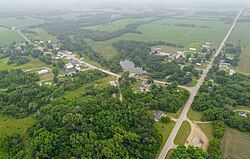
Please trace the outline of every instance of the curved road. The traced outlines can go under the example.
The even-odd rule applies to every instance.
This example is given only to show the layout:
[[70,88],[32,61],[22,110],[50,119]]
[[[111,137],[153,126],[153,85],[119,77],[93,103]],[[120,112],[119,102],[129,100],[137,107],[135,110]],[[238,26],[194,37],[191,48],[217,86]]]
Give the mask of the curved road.
[[162,150],[160,154],[159,155],[158,159],[165,159],[166,156],[170,149],[172,149],[174,145],[174,140],[183,122],[187,119],[187,115],[188,111],[191,106],[192,102],[193,102],[196,95],[197,95],[198,91],[205,79],[209,71],[212,67],[213,63],[215,59],[219,54],[222,50],[228,38],[234,29],[238,19],[239,19],[243,11],[242,9],[235,19],[232,25],[222,42],[214,55],[212,59],[209,63],[207,67],[204,71],[201,77],[198,81],[197,85],[191,90],[191,94],[189,99],[185,105],[182,112],[171,133]]

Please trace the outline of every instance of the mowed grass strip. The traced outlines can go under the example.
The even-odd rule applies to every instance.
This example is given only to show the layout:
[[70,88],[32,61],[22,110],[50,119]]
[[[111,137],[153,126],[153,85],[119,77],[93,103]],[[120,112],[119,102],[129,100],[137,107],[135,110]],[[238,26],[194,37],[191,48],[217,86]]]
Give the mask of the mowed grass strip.
[[203,114],[204,113],[200,111],[196,111],[191,108],[190,108],[187,115],[189,119],[196,121],[201,121]]
[[30,57],[29,56],[30,62],[26,63],[28,64],[19,65],[19,66],[14,65],[10,65],[6,64],[8,63],[8,58],[6,58],[0,59],[0,70],[7,70],[16,69],[20,69],[25,71],[26,70],[37,68],[45,67],[49,65],[47,65],[38,59],[37,59]]
[[186,121],[184,121],[181,126],[179,130],[175,139],[174,138],[174,143],[177,145],[184,145],[190,133],[191,129],[191,125]]
[[171,121],[168,123],[164,123],[160,121],[156,123],[155,126],[155,127],[161,135],[162,137],[162,144],[161,144],[158,152],[156,156],[156,158],[157,158],[164,145],[168,138],[173,128],[174,128],[175,122]]
[[227,128],[225,132],[225,134],[222,140],[221,145],[223,153],[228,157],[232,159],[249,159],[250,153],[250,133],[244,133],[237,130],[231,128]]

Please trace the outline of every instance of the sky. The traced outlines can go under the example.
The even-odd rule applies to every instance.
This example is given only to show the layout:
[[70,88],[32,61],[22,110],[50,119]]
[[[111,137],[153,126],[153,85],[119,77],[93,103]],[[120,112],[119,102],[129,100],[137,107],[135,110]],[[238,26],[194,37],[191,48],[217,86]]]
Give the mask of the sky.
[[242,5],[247,6],[247,4],[250,4],[250,0],[0,0],[0,9],[6,10],[9,9],[21,9],[25,8],[28,9],[32,7],[35,8],[48,8],[59,7],[57,8],[64,7],[81,6],[89,6],[87,5],[96,6],[100,5],[109,4],[115,6],[130,4],[139,5],[153,4],[158,5],[188,5],[213,6],[211,5],[217,6],[221,6],[225,5],[230,6]]

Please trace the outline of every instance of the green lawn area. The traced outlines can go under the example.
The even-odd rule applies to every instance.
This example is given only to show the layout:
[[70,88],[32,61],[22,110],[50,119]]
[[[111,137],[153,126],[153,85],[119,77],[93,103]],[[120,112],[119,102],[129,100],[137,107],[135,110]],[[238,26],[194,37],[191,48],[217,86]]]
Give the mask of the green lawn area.
[[202,112],[196,111],[191,108],[190,108],[187,115],[190,120],[199,121],[201,121],[202,117],[203,113],[202,115]]
[[172,122],[165,124],[167,123],[163,123],[160,121],[156,123],[155,126],[158,131],[162,136],[162,143],[157,154],[157,158],[159,154],[164,145],[170,134],[175,124],[175,122],[171,121]]
[[8,45],[15,41],[16,42],[17,42],[25,41],[16,31],[10,30],[6,28],[0,27],[0,46],[3,45]]
[[9,17],[7,18],[0,18],[0,25],[10,28],[13,27],[24,27],[34,25],[36,25],[40,23],[43,23],[44,21],[40,19],[35,18],[27,17],[20,19],[19,19],[16,17]]
[[24,35],[28,38],[28,39],[32,41],[33,40],[42,40],[44,41],[49,40],[57,42],[58,40],[57,38],[51,35],[44,30],[45,29],[40,28],[36,28],[32,30],[37,33],[35,34]]
[[232,159],[249,159],[250,153],[250,133],[244,133],[237,130],[231,128],[227,128],[225,132],[225,134],[222,140],[221,145],[223,153],[228,157]]
[[210,140],[211,139],[213,138],[213,130],[212,123],[201,123],[203,124],[199,123],[198,125]]
[[180,128],[174,141],[174,143],[178,145],[182,145],[185,144],[186,141],[191,130],[191,125],[186,121],[184,121]]
[[[24,137],[27,142],[27,131],[28,127],[29,127],[35,123],[35,119],[32,117],[28,117],[20,119],[16,119],[6,116],[0,115],[0,142],[2,142],[3,137],[6,135],[10,135],[14,133],[18,133]],[[8,159],[8,155],[3,152],[2,153],[0,149],[0,158],[3,159]]]
[[0,70],[5,70],[16,69],[27,70],[37,68],[44,67],[48,66],[47,65],[38,59],[35,59],[31,57],[29,57],[30,61],[29,63],[22,65],[17,66],[13,65],[9,65],[7,64],[8,62],[8,58],[6,58],[0,59]]

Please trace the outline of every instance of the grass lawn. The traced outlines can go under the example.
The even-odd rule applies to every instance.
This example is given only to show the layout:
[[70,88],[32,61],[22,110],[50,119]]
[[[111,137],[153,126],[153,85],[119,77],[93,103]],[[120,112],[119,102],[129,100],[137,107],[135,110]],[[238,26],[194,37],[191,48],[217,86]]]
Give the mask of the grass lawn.
[[186,141],[191,130],[191,128],[190,124],[186,121],[184,121],[182,125],[181,126],[181,127],[178,132],[176,138],[174,139],[174,143],[178,145],[182,145],[185,144]]
[[174,151],[172,148],[168,153],[165,159],[172,159],[172,154]]
[[203,114],[202,112],[193,110],[194,109],[190,108],[187,115],[190,120],[199,121],[201,121]]
[[6,28],[0,27],[0,45],[8,45],[15,41],[16,42],[26,41],[15,31],[11,30],[10,30]]
[[197,82],[197,80],[194,76],[192,79],[192,80],[188,85],[188,87],[192,87],[196,86]]
[[36,25],[40,23],[43,23],[44,21],[40,19],[28,17],[22,18],[24,19],[19,19],[16,17],[9,17],[7,18],[0,18],[0,25],[10,28],[13,27],[24,27],[34,25]]
[[164,145],[170,134],[175,124],[176,123],[172,121],[166,124],[167,123],[163,123],[160,121],[156,123],[155,122],[155,126],[158,131],[162,136],[162,143],[157,154],[156,158],[157,158]]
[[6,58],[0,59],[0,70],[4,70],[17,69],[25,70],[37,68],[44,67],[48,66],[47,65],[41,61],[37,59],[35,59],[31,57],[29,57],[30,61],[29,63],[22,65],[17,66],[13,65],[9,65],[7,64],[8,62],[8,58]]
[[210,140],[211,139],[213,138],[213,130],[212,123],[204,123],[200,124],[200,122],[198,125]]
[[40,28],[36,28],[32,30],[37,33],[35,34],[31,34],[25,35],[28,39],[32,41],[33,40],[42,40],[44,41],[49,40],[57,42],[58,40],[57,38],[51,35],[44,30],[45,29]]
[[222,140],[221,146],[222,148],[223,154],[232,159],[249,159],[250,153],[250,133],[244,133],[237,130],[231,128],[227,128],[225,132],[225,134]]

